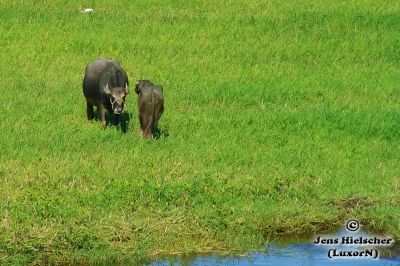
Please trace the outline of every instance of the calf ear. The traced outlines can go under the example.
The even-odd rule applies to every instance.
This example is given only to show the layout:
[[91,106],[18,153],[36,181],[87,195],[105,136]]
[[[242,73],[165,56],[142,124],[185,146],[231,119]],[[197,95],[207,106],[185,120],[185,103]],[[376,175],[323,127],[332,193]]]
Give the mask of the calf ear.
[[128,88],[128,84],[126,82],[125,89],[125,94],[128,94],[129,92]]
[[111,93],[110,89],[109,88],[108,84],[107,82],[106,86],[103,87],[105,93],[110,95]]
[[138,80],[135,84],[135,91],[138,95],[139,94],[141,90],[140,89],[140,83]]

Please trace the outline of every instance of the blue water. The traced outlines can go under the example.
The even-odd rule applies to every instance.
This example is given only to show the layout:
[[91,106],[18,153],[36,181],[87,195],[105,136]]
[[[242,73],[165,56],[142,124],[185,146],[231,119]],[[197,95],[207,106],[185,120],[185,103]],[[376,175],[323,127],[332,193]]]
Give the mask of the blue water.
[[[342,266],[346,265],[355,266],[400,266],[400,257],[399,250],[395,250],[387,246],[357,245],[341,245],[340,243],[333,245],[317,245],[312,242],[317,238],[315,237],[305,242],[301,243],[283,244],[273,244],[266,246],[266,253],[258,252],[254,253],[246,257],[220,257],[216,255],[212,255],[191,257],[174,256],[165,258],[150,264],[152,266],[182,265],[183,266],[189,265],[208,266],[229,266],[233,265],[238,266],[263,265],[268,266],[279,265],[288,266],[296,265],[313,266],[334,265]],[[365,249],[379,249],[380,257],[375,259],[370,257],[364,257],[338,258],[330,259],[327,254],[330,249],[353,251],[361,251]],[[354,239],[361,236],[372,238],[376,235],[370,235],[360,232],[354,233],[346,231],[341,231],[334,235],[323,237],[335,239],[336,238],[340,240],[342,236],[352,236]]]

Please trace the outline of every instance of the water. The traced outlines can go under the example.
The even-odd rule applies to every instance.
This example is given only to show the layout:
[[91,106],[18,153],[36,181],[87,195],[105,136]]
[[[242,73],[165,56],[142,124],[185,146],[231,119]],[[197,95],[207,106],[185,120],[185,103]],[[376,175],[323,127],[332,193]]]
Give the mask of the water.
[[[357,266],[400,266],[400,251],[398,246],[393,245],[376,245],[368,244],[366,245],[343,243],[343,237],[347,237],[348,240],[357,240],[360,236],[364,239],[373,239],[374,237],[388,241],[389,237],[371,235],[361,232],[351,232],[347,230],[343,230],[333,235],[323,235],[319,237],[326,239],[329,244],[315,244],[317,236],[301,243],[277,243],[266,246],[266,252],[256,252],[246,257],[220,257],[216,255],[196,256],[173,256],[163,258],[150,264],[152,266],[182,265],[183,266],[189,265],[208,266],[249,266],[260,265],[271,266],[275,265],[290,266],[294,265],[315,266],[329,265],[342,266],[346,265]],[[328,258],[328,251],[331,255],[340,254],[340,251],[346,251],[350,252],[354,255],[364,250],[373,250],[374,256],[379,254],[379,258],[365,257],[352,257]],[[395,242],[391,239],[391,243]],[[336,253],[332,250],[336,249]]]

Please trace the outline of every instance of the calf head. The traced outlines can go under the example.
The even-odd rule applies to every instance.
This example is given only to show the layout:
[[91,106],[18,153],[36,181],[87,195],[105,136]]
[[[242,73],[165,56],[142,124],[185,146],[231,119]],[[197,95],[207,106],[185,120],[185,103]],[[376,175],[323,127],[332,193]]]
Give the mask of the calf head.
[[154,85],[151,81],[147,80],[138,80],[135,85],[135,90],[137,94],[140,94],[142,90],[143,87],[147,85]]
[[121,87],[117,87],[109,88],[108,83],[105,87],[104,85],[104,91],[108,97],[111,105],[112,110],[114,114],[120,114],[123,112],[124,108],[125,98],[128,93],[128,86],[126,83],[125,88]]

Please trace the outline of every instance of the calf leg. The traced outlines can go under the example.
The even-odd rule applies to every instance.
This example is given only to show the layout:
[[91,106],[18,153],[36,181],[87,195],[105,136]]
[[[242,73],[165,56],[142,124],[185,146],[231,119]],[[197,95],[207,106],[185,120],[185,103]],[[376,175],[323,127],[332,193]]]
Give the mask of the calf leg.
[[142,137],[145,138],[151,137],[152,132],[151,131],[151,122],[149,118],[149,117],[145,116],[147,115],[142,116],[141,114],[140,118],[141,132]]
[[140,134],[143,138],[143,123],[141,115],[139,115],[140,129]]
[[154,125],[154,129],[152,130],[157,130],[157,124],[159,120],[162,115],[164,110],[164,105],[162,101],[156,108],[155,118]]
[[152,137],[153,132],[152,131],[151,125],[150,125],[146,127],[144,129],[143,127],[143,132],[142,134],[143,138],[147,138]]

